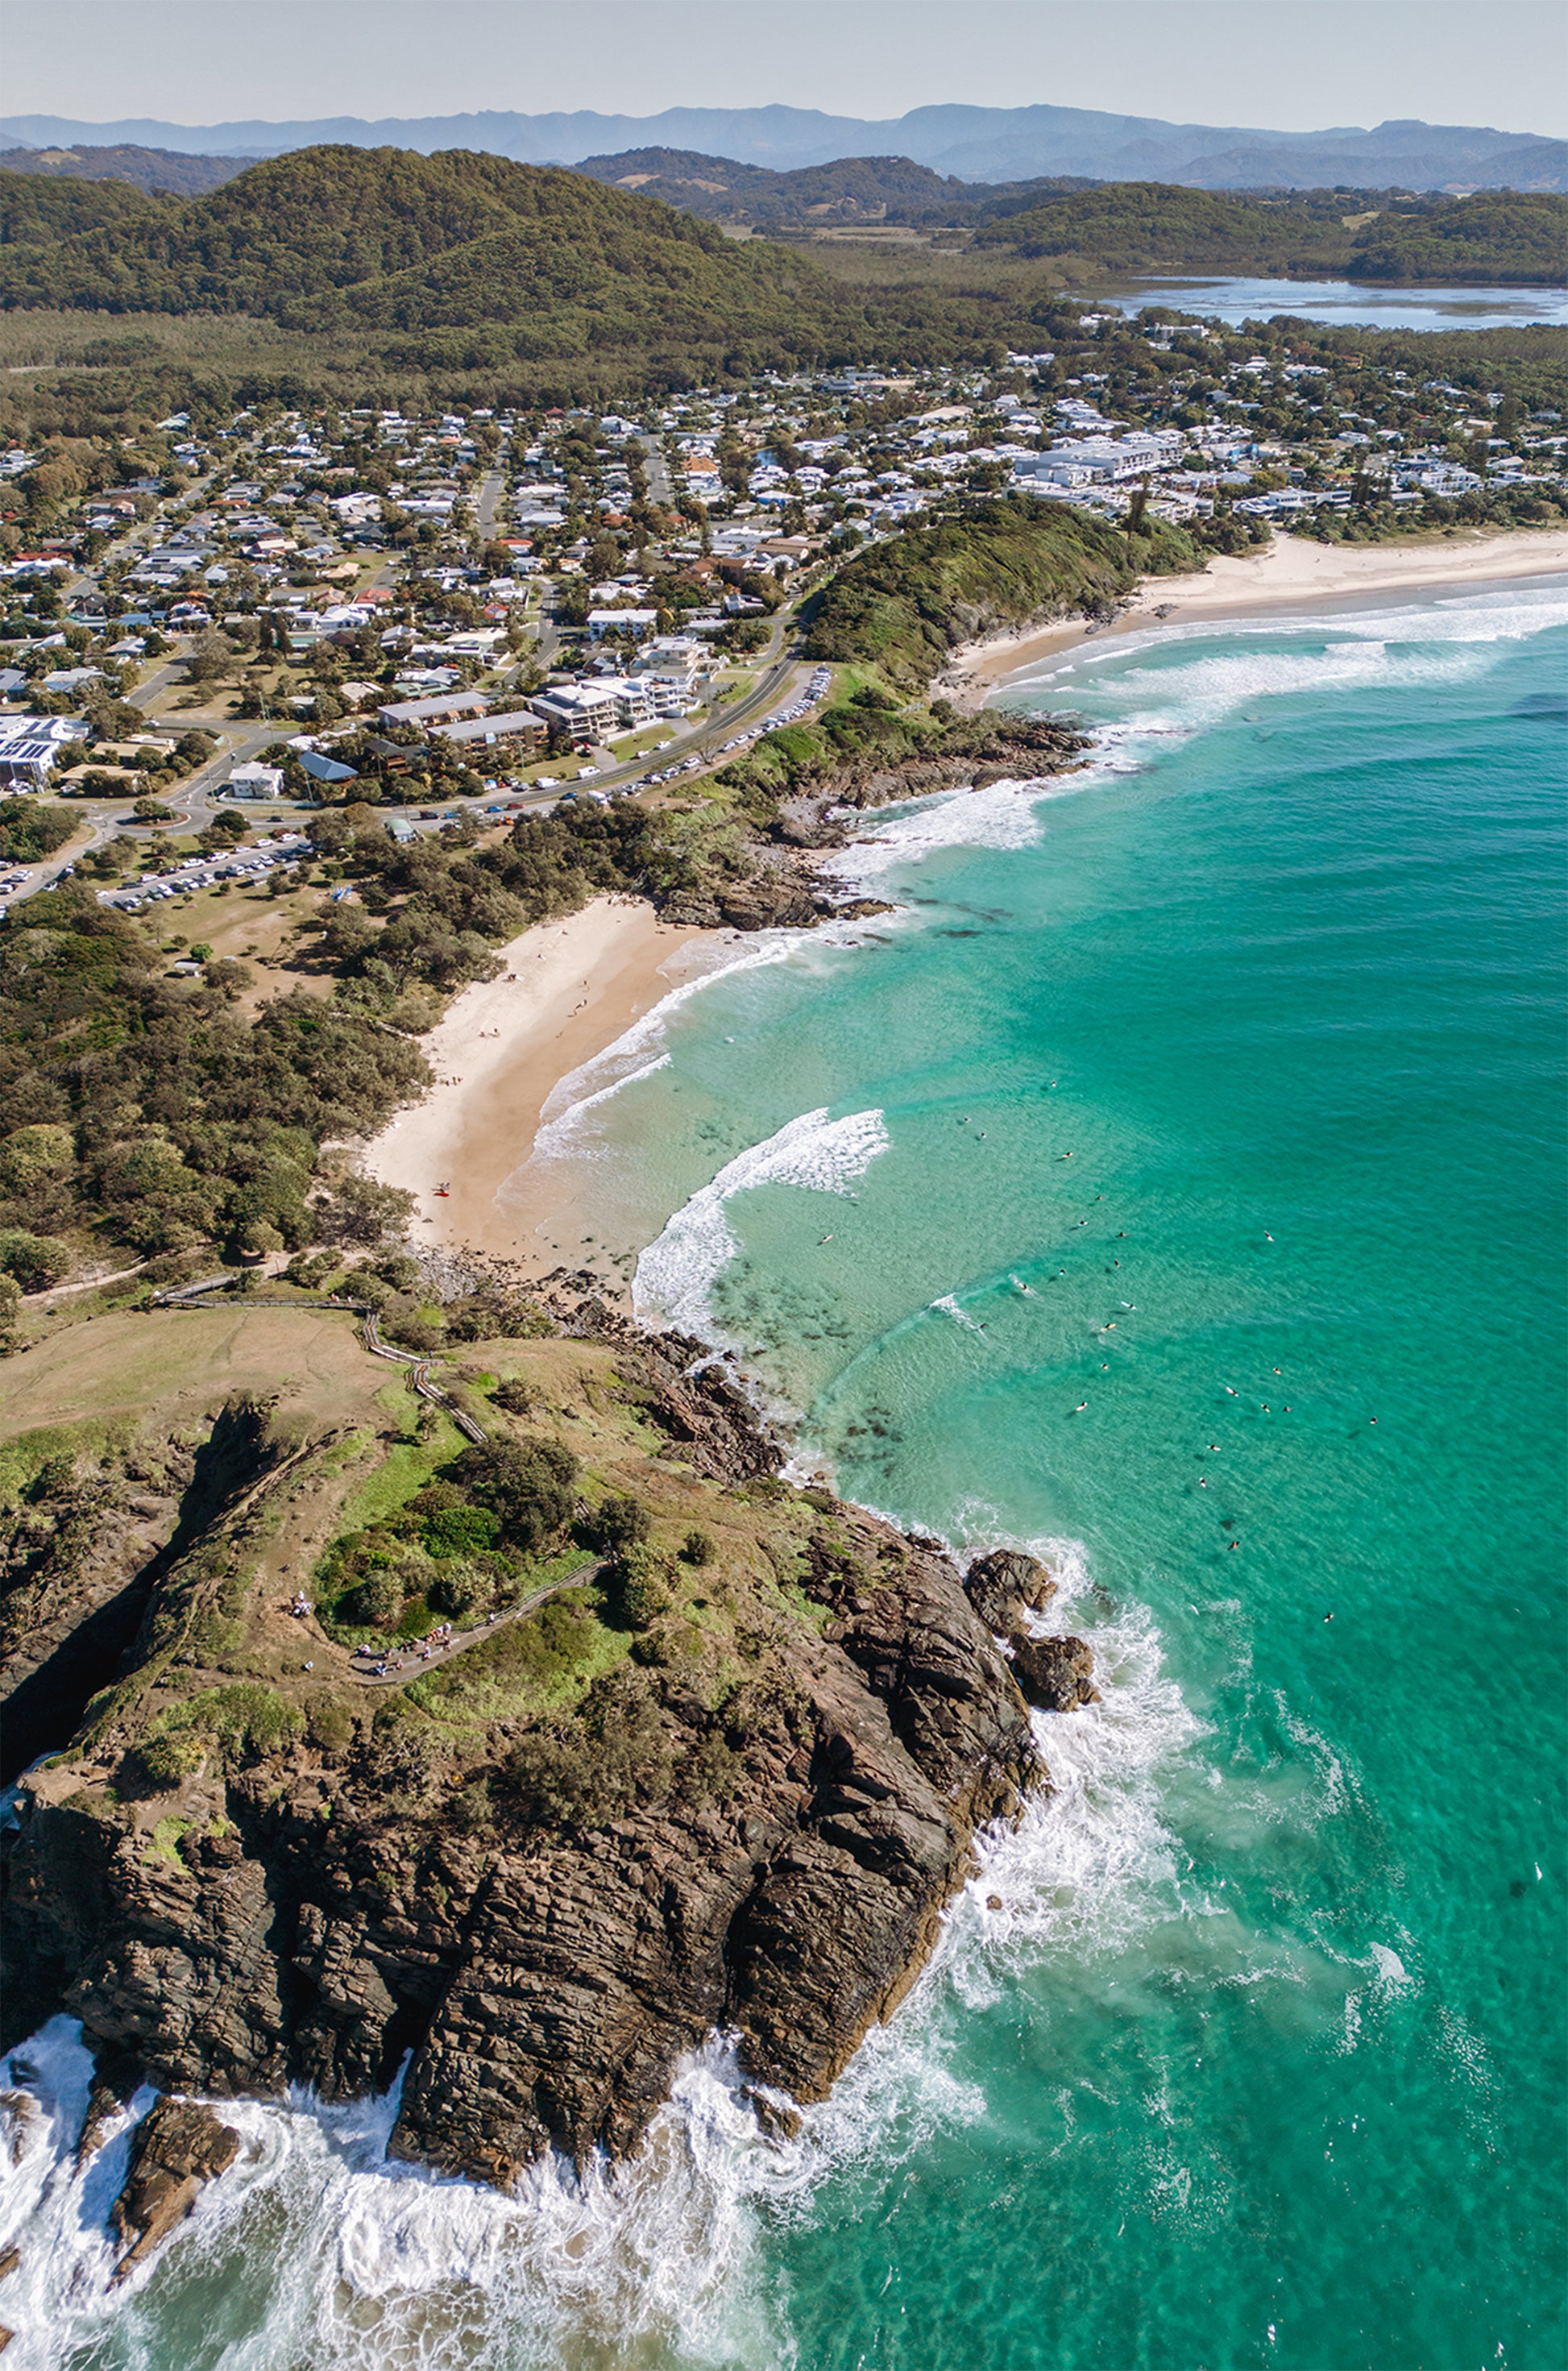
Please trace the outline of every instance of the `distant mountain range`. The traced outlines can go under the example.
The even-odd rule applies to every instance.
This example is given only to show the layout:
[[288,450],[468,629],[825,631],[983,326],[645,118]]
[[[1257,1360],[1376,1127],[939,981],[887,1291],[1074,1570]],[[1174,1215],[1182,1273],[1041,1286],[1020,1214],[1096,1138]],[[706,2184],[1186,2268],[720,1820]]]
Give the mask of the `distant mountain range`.
[[733,110],[676,108],[648,118],[585,112],[535,114],[492,111],[423,119],[244,121],[192,127],[144,119],[100,124],[37,114],[0,119],[0,137],[39,148],[128,145],[216,157],[271,156],[324,143],[431,151],[461,147],[532,163],[566,163],[651,145],[717,156],[780,170],[895,153],[945,176],[991,182],[1055,175],[1110,180],[1154,179],[1206,190],[1347,186],[1425,191],[1506,187],[1525,191],[1568,192],[1568,143],[1475,126],[1435,126],[1410,120],[1298,133],[1254,128],[1205,126],[1045,105],[1005,109],[951,105],[919,108],[895,120],[877,121],[782,107]]

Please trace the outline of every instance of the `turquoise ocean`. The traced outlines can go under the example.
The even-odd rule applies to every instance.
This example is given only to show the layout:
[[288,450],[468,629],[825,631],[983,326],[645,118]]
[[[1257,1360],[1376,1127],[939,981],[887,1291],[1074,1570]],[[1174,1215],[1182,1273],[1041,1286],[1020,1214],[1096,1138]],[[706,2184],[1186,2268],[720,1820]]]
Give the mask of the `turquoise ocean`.
[[1564,813],[1568,776],[1568,586],[1558,581],[1104,640],[1008,688],[1009,704],[1079,713],[1097,737],[1073,777],[943,795],[870,819],[836,867],[895,910],[814,935],[751,943],[564,1091],[536,1157],[571,1164],[597,1241],[637,1250],[637,1305],[727,1347],[810,1465],[850,1496],[973,1552],[1001,1540],[1037,1547],[1060,1576],[1051,1623],[1092,1641],[1104,1702],[1039,1726],[1055,1782],[955,1904],[932,1969],[790,2145],[755,2133],[721,2036],[688,2065],[640,2159],[614,2178],[543,2169],[514,2201],[384,2164],[391,2103],[236,2108],[252,2152],[145,2277],[110,2299],[101,2227],[126,2139],[77,2176],[67,2145],[86,2064],[63,2019],[20,2053],[50,2107],[0,2169],[0,2239],[29,2220],[26,2261],[0,2301],[25,2371],[1558,2371],[1568,2357],[1564,2292]]

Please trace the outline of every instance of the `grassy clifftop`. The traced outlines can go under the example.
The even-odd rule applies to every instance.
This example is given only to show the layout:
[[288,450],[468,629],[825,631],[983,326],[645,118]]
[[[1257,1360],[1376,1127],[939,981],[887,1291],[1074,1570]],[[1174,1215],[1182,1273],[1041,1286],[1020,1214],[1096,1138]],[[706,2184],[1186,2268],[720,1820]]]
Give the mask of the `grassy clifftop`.
[[[870,2023],[891,2011],[930,1952],[943,1904],[973,1868],[974,1836],[1042,1775],[1019,1685],[951,1564],[928,1543],[773,1473],[778,1455],[719,1375],[692,1372],[692,1342],[637,1336],[588,1300],[565,1312],[571,1328],[478,1340],[455,1382],[489,1435],[468,1446],[378,1375],[340,1319],[298,1313],[301,1353],[324,1325],[340,1328],[345,1369],[330,1417],[289,1381],[191,1424],[190,1378],[169,1396],[187,1420],[167,1433],[149,1403],[137,1430],[17,1440],[1,1528],[0,1606],[46,1592],[72,1608],[51,1656],[59,1730],[76,1721],[86,1652],[105,1660],[101,1612],[134,1601],[135,1636],[73,1739],[24,1781],[19,1824],[5,1837],[6,2030],[19,2035],[63,2005],[81,2018],[110,2083],[268,2094],[304,2079],[332,2098],[381,2087],[412,2052],[393,2152],[502,2182],[545,2147],[625,2150],[642,2134],[679,2059],[717,2023],[738,2029],[753,2076],[804,2100],[823,2096]],[[129,1333],[204,1348],[210,1313],[99,1321],[110,1364]],[[355,1676],[351,1638],[420,1657],[381,1679]],[[455,1651],[422,1660],[419,1643],[444,1611],[458,1626]],[[90,1521],[110,1503],[142,1525]]]
[[1174,573],[1201,564],[1201,555],[1183,531],[1150,518],[1135,533],[1061,503],[1009,499],[877,545],[847,564],[823,591],[811,619],[804,647],[809,657],[876,666],[892,681],[910,691],[926,686],[957,645],[1053,615],[1106,615],[1143,574]]

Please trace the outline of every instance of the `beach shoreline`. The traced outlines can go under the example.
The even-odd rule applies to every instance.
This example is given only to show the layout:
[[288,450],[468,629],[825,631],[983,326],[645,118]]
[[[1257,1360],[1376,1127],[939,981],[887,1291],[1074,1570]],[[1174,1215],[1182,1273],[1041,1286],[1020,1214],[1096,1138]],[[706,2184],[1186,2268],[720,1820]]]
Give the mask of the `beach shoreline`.
[[[571,915],[541,921],[498,951],[502,967],[494,979],[467,986],[421,1045],[435,1078],[421,1102],[399,1112],[364,1149],[362,1166],[375,1180],[415,1195],[410,1233],[415,1247],[479,1254],[526,1278],[593,1263],[572,1229],[576,1213],[555,1206],[548,1164],[535,1164],[522,1180],[548,1100],[561,1081],[605,1051],[684,980],[707,968],[732,934],[664,923],[648,903],[628,896],[603,896]],[[605,1289],[617,1288],[620,1278],[605,1265]]]
[[[606,1052],[676,988],[720,966],[737,932],[666,923],[640,898],[603,895],[574,914],[537,924],[501,949],[498,977],[466,988],[421,1044],[435,1080],[419,1104],[402,1110],[363,1150],[366,1174],[415,1195],[410,1233],[416,1245],[452,1255],[472,1252],[529,1281],[562,1268],[595,1271],[606,1298],[626,1301],[626,1278],[605,1246],[583,1242],[571,1165],[531,1158],[547,1109],[560,1084]],[[955,653],[939,686],[960,706],[975,711],[1012,679],[1088,642],[1193,623],[1330,610],[1336,605],[1568,573],[1568,528],[1403,546],[1322,546],[1286,537],[1240,559],[1216,558],[1204,573],[1143,582],[1124,613],[1098,630],[1080,619],[970,645]]]
[[1479,531],[1412,545],[1327,545],[1277,534],[1270,544],[1239,558],[1216,556],[1205,570],[1180,576],[1144,578],[1124,611],[1106,625],[1078,618],[963,645],[955,651],[932,690],[943,693],[962,711],[975,711],[1011,677],[1066,651],[1162,626],[1246,619],[1274,611],[1307,612],[1338,603],[1464,585],[1475,586],[1568,572],[1568,527],[1493,533]]

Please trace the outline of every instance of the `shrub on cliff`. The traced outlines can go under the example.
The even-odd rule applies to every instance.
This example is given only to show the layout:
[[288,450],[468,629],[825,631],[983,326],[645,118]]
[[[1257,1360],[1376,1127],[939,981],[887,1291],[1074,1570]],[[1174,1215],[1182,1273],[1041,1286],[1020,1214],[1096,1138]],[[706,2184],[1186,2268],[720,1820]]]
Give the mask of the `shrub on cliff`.
[[523,1442],[495,1441],[466,1450],[446,1471],[479,1505],[494,1514],[503,1544],[527,1555],[536,1554],[560,1535],[571,1517],[577,1463],[570,1452],[552,1440],[537,1438]]
[[347,1593],[339,1605],[339,1617],[357,1626],[381,1629],[393,1626],[400,1616],[404,1601],[403,1588],[388,1568],[371,1572]]
[[133,1752],[134,1773],[150,1791],[160,1792],[177,1786],[181,1777],[193,1774],[202,1764],[209,1747],[198,1734],[188,1729],[167,1732],[142,1741]]
[[595,1828],[622,1814],[639,1801],[661,1800],[669,1791],[674,1763],[672,1739],[640,1676],[625,1671],[594,1684],[573,1720],[528,1733],[513,1752],[507,1771],[512,1786],[536,1819],[579,1828]]
[[628,1551],[647,1541],[651,1527],[647,1509],[631,1495],[611,1495],[585,1518],[582,1528],[584,1536],[606,1555],[624,1559]]

